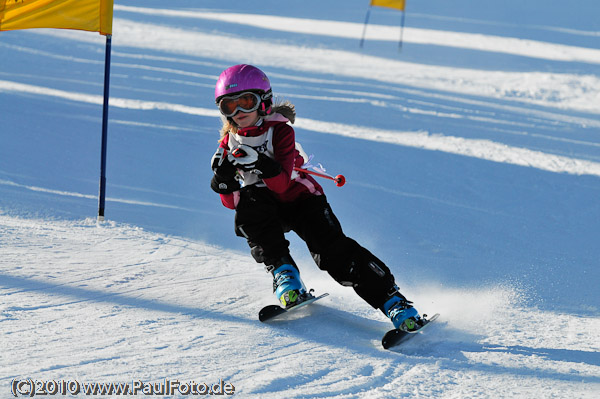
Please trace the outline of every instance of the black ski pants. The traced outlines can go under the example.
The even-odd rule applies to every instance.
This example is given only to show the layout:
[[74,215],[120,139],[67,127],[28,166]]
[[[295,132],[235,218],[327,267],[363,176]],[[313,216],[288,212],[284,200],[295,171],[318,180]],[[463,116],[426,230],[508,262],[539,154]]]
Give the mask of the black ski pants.
[[255,260],[268,266],[280,266],[282,258],[289,259],[289,243],[284,234],[292,230],[305,242],[314,260],[320,269],[326,271],[340,284],[353,287],[357,294],[374,308],[381,309],[386,300],[397,290],[394,278],[387,266],[369,251],[343,233],[340,223],[334,214],[324,195],[302,198],[290,203],[283,203],[277,200],[269,189],[265,187],[248,186],[241,189],[239,202],[236,209],[235,224],[236,235],[246,238],[251,249],[251,253]]

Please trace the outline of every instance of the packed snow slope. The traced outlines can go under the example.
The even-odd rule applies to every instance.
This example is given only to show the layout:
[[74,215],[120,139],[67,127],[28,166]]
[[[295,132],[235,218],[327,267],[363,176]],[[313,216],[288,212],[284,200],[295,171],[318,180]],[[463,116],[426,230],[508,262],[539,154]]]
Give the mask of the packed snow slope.
[[[105,38],[95,33],[55,30],[0,32],[0,397],[9,397],[15,379],[158,383],[167,380],[213,384],[221,380],[235,386],[235,396],[253,398],[388,398],[411,397],[454,398],[595,398],[600,396],[600,268],[600,25],[596,0],[475,2],[465,0],[408,2],[402,50],[398,51],[400,12],[373,7],[363,49],[358,48],[368,1],[243,2],[133,1],[115,3],[108,152],[106,223],[96,224]],[[212,92],[220,71],[236,63],[253,63],[268,73],[276,95],[297,105],[296,139],[332,174],[344,173],[348,183],[342,188],[323,180],[329,201],[347,232],[391,266],[403,291],[423,313],[443,315],[426,333],[395,352],[383,351],[378,340],[391,325],[387,319],[315,267],[302,242],[290,235],[292,251],[309,286],[331,295],[303,312],[307,317],[261,325],[256,318],[259,307],[273,302],[270,279],[248,254],[245,242],[233,234],[233,212],[224,208],[211,190],[209,161],[216,147],[220,122]]]

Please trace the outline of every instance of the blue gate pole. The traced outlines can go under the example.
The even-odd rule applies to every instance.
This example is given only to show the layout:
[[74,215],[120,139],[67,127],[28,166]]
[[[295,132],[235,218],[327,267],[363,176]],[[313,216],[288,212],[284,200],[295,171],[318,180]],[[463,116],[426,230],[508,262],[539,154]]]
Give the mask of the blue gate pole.
[[402,49],[403,39],[403,32],[405,24],[405,11],[402,11],[401,24],[400,32],[399,47],[399,51],[403,50]]
[[364,25],[363,32],[359,46],[360,48],[364,48],[363,47],[365,36],[366,30],[369,19],[371,8],[371,6],[369,6],[367,11],[365,20]]
[[100,179],[99,198],[98,221],[104,221],[105,209],[106,183],[106,168],[107,146],[107,136],[108,114],[109,91],[110,73],[111,51],[111,47],[112,35],[108,34],[106,37],[105,64],[104,91],[103,111],[102,120],[102,131],[101,154],[101,168]]

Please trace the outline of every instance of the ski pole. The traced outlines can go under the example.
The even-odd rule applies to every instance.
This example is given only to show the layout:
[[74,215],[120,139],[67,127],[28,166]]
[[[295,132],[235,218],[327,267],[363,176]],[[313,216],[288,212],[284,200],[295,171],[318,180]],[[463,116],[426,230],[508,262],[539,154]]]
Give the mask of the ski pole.
[[345,177],[343,175],[339,174],[337,176],[333,177],[326,174],[320,173],[313,171],[312,171],[298,167],[294,167],[294,170],[304,173],[309,174],[328,179],[333,180],[336,184],[336,186],[340,187],[344,185],[346,181]]

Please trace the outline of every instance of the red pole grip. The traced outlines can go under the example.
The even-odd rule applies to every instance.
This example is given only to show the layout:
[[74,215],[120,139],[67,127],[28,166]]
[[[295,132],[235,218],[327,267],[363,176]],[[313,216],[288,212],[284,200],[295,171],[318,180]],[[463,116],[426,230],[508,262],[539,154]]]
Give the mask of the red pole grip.
[[328,179],[333,180],[339,188],[345,184],[346,180],[344,176],[340,174],[334,177],[321,173],[314,171],[307,170],[299,167],[294,167],[294,170],[305,173]]

